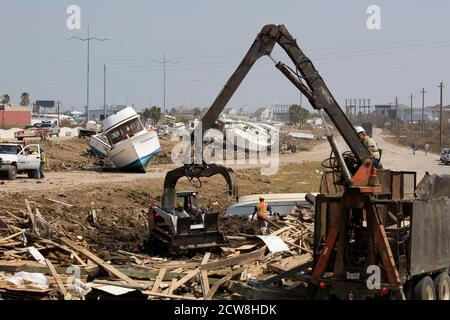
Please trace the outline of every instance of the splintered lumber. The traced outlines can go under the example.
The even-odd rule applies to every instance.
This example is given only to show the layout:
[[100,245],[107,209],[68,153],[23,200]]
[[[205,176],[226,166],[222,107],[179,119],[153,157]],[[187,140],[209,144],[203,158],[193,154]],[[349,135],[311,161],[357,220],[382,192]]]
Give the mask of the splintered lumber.
[[14,238],[24,233],[25,231],[26,230],[21,230],[21,231],[6,237],[2,238],[0,238],[0,243],[2,243]]
[[171,295],[173,294],[174,288],[175,285],[177,281],[176,278],[173,278],[170,286],[168,290],[168,294]]
[[208,293],[206,300],[211,300],[218,289],[218,288],[226,282],[230,280],[235,276],[243,272],[246,269],[243,267],[236,270],[222,278],[213,285]]
[[143,291],[143,295],[144,294],[151,296],[166,298],[182,300],[203,300],[201,299],[202,298],[198,299],[194,297],[187,296],[183,296],[168,294],[151,292],[147,291]]
[[96,279],[92,282],[95,284],[99,284],[116,286],[131,289],[142,290],[146,290],[150,288],[153,284],[153,282],[148,282],[145,284],[143,283],[136,286],[137,285],[133,285],[122,282],[116,281],[112,281],[100,279]]
[[158,276],[156,278],[152,288],[151,292],[154,293],[158,292],[158,290],[166,272],[166,269],[164,268],[162,268],[159,272]]
[[28,200],[25,200],[25,203],[27,208],[27,212],[30,217],[32,225],[32,230],[34,234],[35,232],[35,217],[32,211],[30,204]]
[[45,239],[43,239],[39,241],[42,243],[51,245],[63,250],[69,253],[79,262],[81,266],[87,266],[86,262],[85,262],[80,258],[76,252],[69,248],[63,245],[61,245],[51,240]]
[[114,267],[110,265],[100,258],[85,248],[82,247],[67,238],[62,238],[61,240],[67,245],[94,262],[103,268],[110,273],[129,284],[135,285],[139,285],[136,281],[130,278],[124,274]]
[[74,206],[72,205],[58,200],[47,198],[46,200],[59,204],[61,204],[62,205],[70,208]]
[[200,270],[200,268],[196,268],[196,269],[188,273],[174,284],[172,289],[173,291],[177,289],[184,284],[190,280],[198,274]]
[[263,257],[266,249],[266,245],[262,248],[249,253],[242,254],[238,256],[233,257],[201,265],[201,269],[209,271],[210,270],[219,269],[234,265],[248,264],[253,262]]
[[[202,292],[205,299],[207,298],[207,295],[210,289],[209,286],[209,282],[207,270],[201,270],[200,273],[200,279],[202,288]],[[201,265],[205,265],[208,261],[211,255],[211,253],[209,252],[207,252],[204,257],[201,263]]]
[[304,263],[294,267],[275,276],[269,278],[263,281],[260,285],[262,287],[267,286],[284,278],[293,276],[294,275],[299,272],[303,271],[312,266],[312,261],[306,263]]
[[[36,273],[48,273],[49,275],[49,270],[48,266],[39,263],[35,261],[30,261],[0,261],[0,271],[9,272],[20,272],[20,271]],[[85,275],[93,277],[98,274],[98,266],[94,266],[92,267],[80,267],[81,275]],[[59,274],[73,274],[73,268],[67,267],[61,267],[57,266],[56,269]]]
[[63,297],[66,297],[68,293],[61,280],[61,279],[58,274],[50,260],[46,259],[45,260],[45,261],[49,269],[51,274],[55,280],[58,287]]

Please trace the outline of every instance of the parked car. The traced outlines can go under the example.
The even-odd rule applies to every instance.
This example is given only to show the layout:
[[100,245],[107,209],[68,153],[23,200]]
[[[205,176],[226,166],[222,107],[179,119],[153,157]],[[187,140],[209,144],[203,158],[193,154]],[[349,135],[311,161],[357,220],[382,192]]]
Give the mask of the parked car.
[[444,162],[446,155],[449,153],[450,149],[450,148],[443,148],[440,154],[440,161],[443,162]]
[[59,137],[60,133],[60,127],[55,123],[47,122],[43,122],[41,123],[35,124],[34,127],[42,129],[47,129],[49,130],[49,134],[48,134],[50,137],[55,136]]

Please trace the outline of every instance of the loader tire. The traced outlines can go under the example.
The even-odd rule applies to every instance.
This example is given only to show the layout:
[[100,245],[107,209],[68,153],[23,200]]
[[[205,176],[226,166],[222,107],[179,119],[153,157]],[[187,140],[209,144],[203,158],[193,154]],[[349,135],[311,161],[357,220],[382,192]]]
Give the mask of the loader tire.
[[17,175],[17,168],[13,165],[11,165],[8,170],[8,180],[15,180]]
[[413,296],[414,300],[436,300],[436,292],[433,280],[428,276],[424,277],[418,281],[414,287],[414,291]]
[[434,284],[436,291],[436,300],[441,300],[446,301],[450,300],[450,277],[447,272],[443,272],[436,276],[434,280]]

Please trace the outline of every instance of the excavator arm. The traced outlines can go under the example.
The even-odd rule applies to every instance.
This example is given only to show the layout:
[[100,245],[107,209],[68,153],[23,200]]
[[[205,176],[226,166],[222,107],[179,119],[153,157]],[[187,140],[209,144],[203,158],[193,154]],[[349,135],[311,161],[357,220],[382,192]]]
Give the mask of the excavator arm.
[[[356,179],[360,185],[366,183],[372,169],[369,163],[372,156],[368,149],[360,140],[350,121],[340,107],[311,61],[298,46],[297,42],[289,33],[284,25],[266,25],[262,29],[242,61],[225,85],[202,119],[201,138],[208,129],[222,129],[223,125],[218,120],[220,115],[235,92],[255,63],[263,56],[267,56],[273,60],[277,69],[281,71],[295,87],[305,95],[313,108],[319,111],[323,110],[329,117],[356,158],[357,162],[355,171],[363,164],[367,168],[361,178]],[[165,184],[165,193],[163,203],[173,205],[176,182],[182,177],[187,177],[191,180],[221,174],[228,183],[228,190],[230,194],[237,197],[237,188],[232,170],[218,165],[203,164],[188,164],[167,174]],[[288,54],[299,73],[295,72],[282,62],[277,62],[270,56],[276,43]],[[348,172],[342,159],[338,153],[334,140],[329,139],[332,149],[338,158],[343,171]],[[343,176],[348,184],[352,184],[350,173]],[[194,137],[195,129],[191,141],[195,141]]]

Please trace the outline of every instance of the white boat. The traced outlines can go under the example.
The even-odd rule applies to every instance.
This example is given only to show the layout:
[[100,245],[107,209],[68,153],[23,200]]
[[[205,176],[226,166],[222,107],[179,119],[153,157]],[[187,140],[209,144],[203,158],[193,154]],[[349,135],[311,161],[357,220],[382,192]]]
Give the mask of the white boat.
[[102,121],[104,130],[102,134],[92,137],[90,145],[94,153],[101,155],[106,153],[107,156],[120,171],[129,172],[145,172],[151,160],[156,154],[160,152],[160,145],[158,136],[156,131],[152,129],[148,130],[144,128],[139,116],[133,108],[128,107]]
[[[290,193],[286,194],[263,194],[266,203],[270,205],[274,213],[277,213],[282,216],[285,216],[291,213],[298,206],[307,208],[311,208],[311,206],[305,199],[306,193]],[[229,206],[225,214],[227,216],[242,216],[251,217],[254,211],[255,206],[259,203],[260,194],[256,195],[249,195],[240,197],[238,202],[233,204]]]
[[226,143],[234,146],[241,150],[247,150],[245,151],[255,152],[263,150],[269,150],[275,143],[278,132],[277,128],[266,124],[249,122],[247,121],[242,121],[228,120],[228,118],[225,122],[224,135]]

